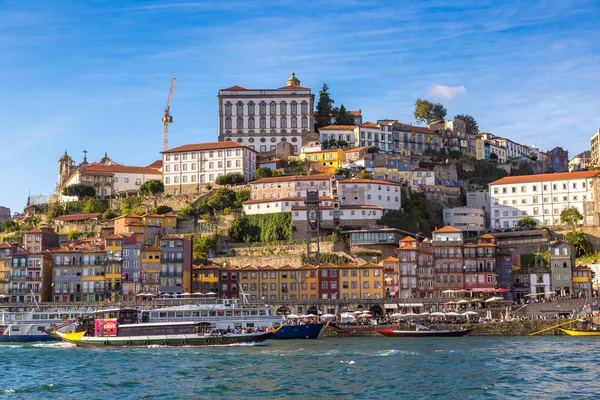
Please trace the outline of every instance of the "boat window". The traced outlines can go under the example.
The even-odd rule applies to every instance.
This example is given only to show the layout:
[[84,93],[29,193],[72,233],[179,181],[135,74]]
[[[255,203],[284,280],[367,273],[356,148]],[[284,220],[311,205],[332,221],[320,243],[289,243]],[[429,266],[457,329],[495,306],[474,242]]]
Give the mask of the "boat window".
[[159,314],[160,318],[165,318],[167,317],[167,313],[165,312],[160,312]]
[[225,316],[233,316],[233,312],[231,311],[226,311],[225,314]]
[[258,311],[256,310],[252,310],[251,313],[251,315],[255,316],[258,315]]
[[279,322],[273,322],[273,325],[271,325],[275,328],[277,328],[281,325],[280,324]]
[[168,312],[167,314],[169,318],[175,317],[175,312]]
[[69,315],[67,314],[60,314],[60,318],[61,320],[65,320],[68,319]]
[[15,320],[19,320],[17,321],[23,320],[23,314],[18,313],[16,314],[15,315]]
[[11,326],[11,332],[19,332],[20,328],[21,327],[15,326]]
[[185,313],[184,311],[184,316],[188,318],[192,316],[192,312],[190,311],[186,311]]
[[264,310],[259,310],[259,315],[266,315],[266,311]]
[[33,314],[32,317],[33,320],[38,320],[40,319],[40,315],[38,314]]
[[50,314],[49,317],[49,319],[59,319],[58,316],[58,314]]
[[216,312],[214,311],[209,311],[209,316],[214,317],[216,316]]
[[194,311],[193,313],[192,311],[192,316],[194,317],[198,317],[200,316],[200,312],[196,311]]
[[48,314],[41,314],[39,315],[40,319],[46,320],[47,318],[48,320]]
[[242,324],[240,323],[236,323],[238,322],[234,323],[234,327],[237,328],[242,328]]
[[239,316],[237,317],[241,316],[241,312],[239,311],[234,311],[234,316]]
[[249,315],[249,311],[245,310],[242,311],[242,316],[247,316]]
[[185,314],[181,311],[177,311],[179,312],[176,312],[176,317],[178,318],[182,318],[184,315]]
[[253,323],[247,323],[246,326],[249,327],[253,327],[256,325]]
[[209,312],[207,311],[200,311],[200,316],[205,317],[209,315]]
[[37,331],[39,332],[43,332],[45,331],[45,327],[43,326],[37,326]]

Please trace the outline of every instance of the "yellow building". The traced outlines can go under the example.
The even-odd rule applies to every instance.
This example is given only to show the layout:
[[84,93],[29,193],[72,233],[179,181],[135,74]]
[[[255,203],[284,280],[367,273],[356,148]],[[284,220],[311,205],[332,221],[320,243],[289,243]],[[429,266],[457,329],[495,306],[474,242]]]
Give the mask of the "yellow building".
[[[195,294],[199,292],[204,294],[211,293],[218,293],[219,277],[219,266],[214,264],[199,266],[193,264],[192,281],[192,289]],[[243,284],[241,280],[239,284]]]
[[340,298],[345,300],[348,299],[358,299],[362,298],[361,293],[361,276],[360,265],[351,263],[347,263],[340,266]]
[[123,257],[123,245],[131,245],[137,243],[137,239],[135,233],[119,233],[105,238],[106,241],[105,246],[106,257],[105,276],[104,275],[105,282],[106,298],[118,301],[122,295],[122,279]]
[[158,235],[165,235],[172,234],[176,232],[177,219],[175,214],[171,213],[162,214],[148,213],[140,216],[135,214],[125,214],[113,219],[115,233],[135,233],[137,237],[138,242],[150,245],[154,244]]
[[322,167],[331,167],[336,169],[340,168],[345,161],[345,154],[344,150],[340,149],[331,149],[327,150],[315,151],[307,153],[301,153],[299,157],[303,160],[305,160],[308,162],[311,169],[314,169]]
[[377,299],[384,298],[384,284],[383,267],[384,266],[372,263],[368,263],[360,266],[361,272],[361,298],[368,299]]
[[14,247],[7,243],[0,243],[0,295],[9,295],[9,288],[12,258],[12,248]]
[[474,154],[477,160],[485,160],[485,141],[482,137],[478,135],[476,138],[475,149],[475,154]]
[[146,247],[141,247],[141,275],[142,293],[152,293],[158,296],[160,289],[160,274],[161,270],[160,257],[160,248],[152,246]]
[[318,271],[318,267],[310,264],[307,264],[302,266],[297,269],[300,275],[299,296],[299,300],[316,300],[318,297],[318,277],[317,275]]

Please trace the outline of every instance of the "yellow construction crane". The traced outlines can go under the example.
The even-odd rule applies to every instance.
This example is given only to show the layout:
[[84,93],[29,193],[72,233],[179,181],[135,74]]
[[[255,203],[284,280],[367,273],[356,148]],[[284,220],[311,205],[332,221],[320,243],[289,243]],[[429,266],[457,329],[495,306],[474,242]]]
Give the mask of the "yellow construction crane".
[[168,124],[173,122],[173,118],[170,114],[170,107],[176,80],[176,76],[172,80],[172,82],[168,99],[167,105],[164,112],[163,120],[163,142],[162,151],[168,151]]

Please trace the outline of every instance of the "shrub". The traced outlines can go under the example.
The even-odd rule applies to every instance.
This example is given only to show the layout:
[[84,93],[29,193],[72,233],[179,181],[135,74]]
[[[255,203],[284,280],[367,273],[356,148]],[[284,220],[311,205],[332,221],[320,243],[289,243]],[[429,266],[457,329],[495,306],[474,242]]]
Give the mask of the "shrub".
[[160,215],[168,213],[172,211],[173,209],[170,207],[166,205],[160,205],[152,209],[152,212]]
[[83,210],[86,213],[103,213],[108,210],[108,202],[107,200],[97,199],[89,199],[84,203]]
[[154,180],[149,180],[145,182],[140,186],[139,191],[140,194],[155,194],[164,192],[164,186],[163,182],[159,180],[153,179]]
[[66,196],[71,196],[81,198],[88,197],[92,197],[96,195],[96,190],[91,184],[87,183],[80,183],[69,185],[63,188],[62,194]]
[[235,173],[229,173],[225,175],[219,176],[214,182],[220,185],[226,185],[233,184],[242,183],[245,181],[244,176],[242,173],[237,172]]

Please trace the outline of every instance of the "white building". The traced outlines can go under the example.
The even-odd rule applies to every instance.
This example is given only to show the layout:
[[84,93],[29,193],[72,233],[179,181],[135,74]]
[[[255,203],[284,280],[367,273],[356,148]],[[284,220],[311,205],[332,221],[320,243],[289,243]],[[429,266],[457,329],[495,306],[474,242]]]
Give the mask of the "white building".
[[309,142],[302,146],[301,149],[301,153],[307,153],[318,152],[322,150],[322,144],[318,141],[309,141]]
[[486,228],[486,213],[480,208],[458,207],[453,208],[443,208],[443,221],[445,225],[450,225],[472,236],[477,236],[484,232]]
[[399,210],[401,206],[401,192],[399,184],[387,181],[380,180],[358,179],[342,179],[337,182],[337,193],[339,197],[341,206],[357,206],[364,205],[380,207],[385,210]]
[[211,143],[190,144],[181,146],[163,152],[163,181],[166,194],[198,193],[202,185],[215,182],[217,177],[231,173],[241,173],[247,181],[253,180],[256,169],[256,152],[249,148],[233,142],[215,142]]
[[[103,197],[118,194],[124,194],[130,192],[137,192],[142,184],[149,180],[162,180],[162,173],[157,169],[147,167],[129,166],[113,164],[90,163],[79,167],[67,178],[63,186],[64,187],[74,184],[83,183],[88,183],[94,186],[97,196]],[[62,196],[62,201],[69,201],[77,199],[75,198],[66,196]]]
[[435,185],[435,172],[424,168],[417,168],[410,171],[409,186],[414,190],[422,190],[426,186]]
[[[388,151],[400,152],[408,154],[423,154],[426,149],[439,150],[442,143],[440,138],[440,134],[428,128],[420,127],[402,123],[396,120],[385,119],[376,121],[380,128],[380,132],[378,136],[373,135],[374,144],[369,144],[371,138],[367,135],[365,145],[377,145],[383,150],[384,146]],[[362,137],[361,135],[361,146],[362,144]]]
[[359,133],[359,127],[352,125],[331,125],[319,128],[320,140],[323,145],[330,147],[332,147],[328,145],[333,141],[337,143],[341,141],[346,142],[348,147],[357,147],[357,140]]
[[560,214],[563,209],[573,206],[577,208],[584,217],[583,224],[588,225],[594,225],[594,212],[586,212],[586,205],[594,201],[593,179],[599,171],[584,171],[578,172],[505,177],[489,184],[489,193],[491,205],[491,210],[490,214],[491,222],[490,226],[494,228],[509,228],[516,227],[519,220],[527,216],[536,220],[539,226],[548,226],[561,225]]
[[314,95],[309,88],[300,86],[300,81],[292,73],[285,86],[277,89],[249,89],[239,86],[235,86],[220,90],[218,95],[219,107],[219,141],[233,141],[260,152],[264,152],[275,148],[276,144],[285,141],[293,145],[295,153],[299,153],[302,145],[302,135],[314,131]]

